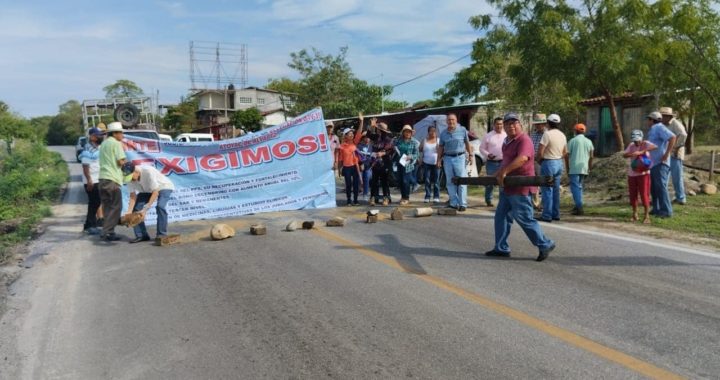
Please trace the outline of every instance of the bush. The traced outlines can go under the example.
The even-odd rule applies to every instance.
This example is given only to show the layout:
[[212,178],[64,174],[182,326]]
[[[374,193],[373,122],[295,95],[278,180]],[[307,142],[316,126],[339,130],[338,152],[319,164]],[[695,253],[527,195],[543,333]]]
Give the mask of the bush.
[[69,173],[67,165],[58,153],[48,151],[44,145],[18,140],[12,155],[0,155],[0,223],[4,222],[16,225],[11,232],[0,231],[0,263],[6,262],[9,249],[12,245],[27,240],[31,235],[33,226],[46,216],[50,215],[50,205],[59,194],[62,185],[66,182]]

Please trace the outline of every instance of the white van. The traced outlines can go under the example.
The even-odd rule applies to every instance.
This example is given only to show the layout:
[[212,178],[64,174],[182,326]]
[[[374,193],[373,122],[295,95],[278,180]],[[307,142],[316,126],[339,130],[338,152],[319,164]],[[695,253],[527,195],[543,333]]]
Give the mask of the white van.
[[166,134],[158,134],[160,140],[163,141],[168,141],[172,142],[173,140],[171,136]]
[[214,141],[214,136],[210,133],[182,133],[175,138],[175,142],[203,142]]

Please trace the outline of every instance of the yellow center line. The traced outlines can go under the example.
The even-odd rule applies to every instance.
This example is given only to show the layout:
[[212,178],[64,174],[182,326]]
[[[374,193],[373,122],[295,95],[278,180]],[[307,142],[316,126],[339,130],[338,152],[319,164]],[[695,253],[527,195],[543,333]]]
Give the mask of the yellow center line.
[[626,367],[650,378],[657,379],[686,379],[684,377],[619,351],[606,346],[513,308],[462,288],[438,277],[407,269],[402,263],[393,258],[368,248],[323,229],[314,229],[311,231],[322,237],[358,251],[365,255],[393,268],[413,275],[422,280],[439,288],[450,292],[467,300],[526,325],[578,348],[585,350],[598,356]]

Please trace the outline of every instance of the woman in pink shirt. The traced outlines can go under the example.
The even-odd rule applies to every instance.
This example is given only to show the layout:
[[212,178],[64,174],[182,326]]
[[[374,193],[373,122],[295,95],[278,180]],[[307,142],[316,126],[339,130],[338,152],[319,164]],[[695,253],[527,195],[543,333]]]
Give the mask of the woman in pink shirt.
[[[649,201],[650,179],[650,160],[648,152],[657,149],[657,146],[649,142],[643,140],[643,132],[640,130],[632,130],[631,135],[632,143],[627,146],[623,156],[630,159],[630,166],[628,170],[628,185],[630,202],[633,212],[631,220],[638,221],[638,197],[640,197],[644,207],[644,218],[643,223],[650,224],[649,212],[650,200]],[[644,162],[642,157],[646,157],[646,162]]]

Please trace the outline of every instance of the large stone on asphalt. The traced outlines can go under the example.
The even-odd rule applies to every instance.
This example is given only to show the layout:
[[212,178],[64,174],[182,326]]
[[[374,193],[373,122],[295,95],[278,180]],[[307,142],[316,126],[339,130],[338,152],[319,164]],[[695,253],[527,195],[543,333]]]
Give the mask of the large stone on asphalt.
[[266,235],[267,231],[266,226],[263,224],[255,224],[250,226],[250,231],[251,235]]
[[345,223],[345,218],[339,217],[334,217],[332,218],[326,222],[326,225],[329,227],[343,227]]
[[700,188],[702,193],[710,195],[713,195],[717,193],[717,186],[713,184],[705,183],[706,184],[702,184]]
[[417,217],[421,217],[432,216],[434,211],[431,207],[423,207],[421,208],[416,208],[414,211],[414,216]]
[[402,212],[399,208],[396,208],[392,210],[391,215],[391,219],[394,220],[403,220],[404,218],[404,216]]
[[302,224],[302,228],[308,230],[313,229],[315,224],[315,222],[313,221],[304,221]]
[[299,221],[291,221],[291,222],[287,224],[285,230],[288,231],[294,231],[301,227],[301,225]]
[[221,224],[216,224],[212,227],[210,235],[212,240],[221,240],[229,238],[235,236],[235,230],[231,227],[229,225],[220,223]]
[[453,208],[442,208],[438,209],[438,215],[452,216],[456,216],[457,214],[457,210]]

